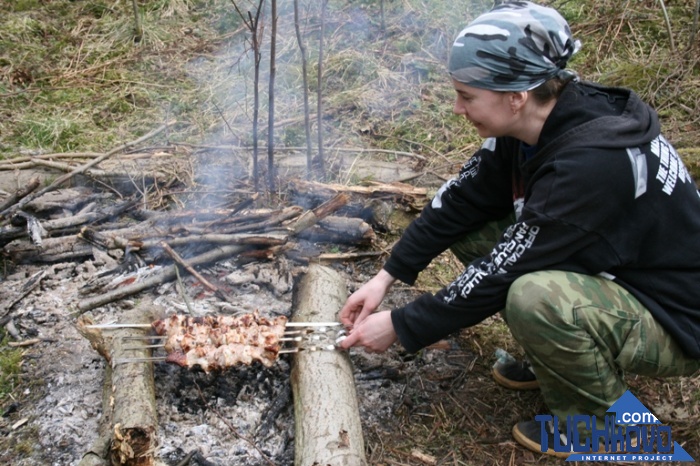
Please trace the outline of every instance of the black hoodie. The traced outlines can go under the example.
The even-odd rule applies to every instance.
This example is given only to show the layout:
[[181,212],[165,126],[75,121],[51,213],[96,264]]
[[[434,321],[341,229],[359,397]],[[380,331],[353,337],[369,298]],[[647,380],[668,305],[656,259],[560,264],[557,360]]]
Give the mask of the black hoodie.
[[611,278],[637,297],[691,357],[700,358],[700,194],[674,148],[661,136],[657,114],[631,91],[578,82],[567,85],[545,123],[533,158],[524,158],[519,140],[507,137],[487,139],[481,149],[462,167],[459,176],[445,184],[397,243],[383,269],[396,278],[411,285],[430,261],[458,240],[488,222],[505,218],[515,208],[517,221],[506,230],[489,256],[473,261],[455,281],[434,295],[427,293],[406,306],[392,311],[393,325],[404,348],[414,352],[458,330],[475,324],[504,309],[509,286],[521,275],[540,270],[568,271]]

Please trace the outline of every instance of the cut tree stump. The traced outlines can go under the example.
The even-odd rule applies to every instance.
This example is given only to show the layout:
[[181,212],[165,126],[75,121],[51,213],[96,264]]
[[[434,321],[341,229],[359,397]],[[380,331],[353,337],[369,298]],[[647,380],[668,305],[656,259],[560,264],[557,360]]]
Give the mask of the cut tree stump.
[[[347,353],[342,351],[303,351],[294,356],[291,379],[294,402],[295,424],[295,466],[366,466],[364,443],[352,365]],[[337,315],[347,296],[346,285],[338,273],[327,267],[313,264],[295,286],[293,297],[293,321],[301,322],[322,321],[337,321]]]

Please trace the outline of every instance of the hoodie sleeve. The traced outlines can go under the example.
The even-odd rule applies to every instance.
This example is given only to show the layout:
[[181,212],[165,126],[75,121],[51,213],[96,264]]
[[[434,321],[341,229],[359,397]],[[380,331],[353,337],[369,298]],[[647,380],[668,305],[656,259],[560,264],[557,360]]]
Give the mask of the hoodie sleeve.
[[436,294],[425,294],[407,305],[392,312],[392,322],[402,344],[408,351],[416,351],[462,328],[471,326],[504,309],[508,290],[513,282],[522,275],[540,270],[559,270],[591,274],[596,274],[619,265],[620,259],[617,253],[600,232],[628,208],[625,203],[634,201],[634,184],[623,173],[631,173],[627,157],[610,157],[609,151],[597,159],[606,163],[590,163],[590,152],[580,157],[572,157],[573,163],[552,163],[537,170],[536,178],[530,184],[532,194],[526,199],[522,214],[516,223],[506,230],[489,255],[473,261],[456,280]]
[[502,219],[513,211],[513,197],[511,184],[512,164],[516,157],[518,148],[517,142],[508,138],[490,139],[486,140],[482,146],[462,167],[457,177],[446,182],[439,190],[430,204],[425,207],[418,218],[408,227],[394,248],[383,268],[393,276],[407,284],[413,284],[421,271],[437,256],[469,232],[480,229],[487,222]]

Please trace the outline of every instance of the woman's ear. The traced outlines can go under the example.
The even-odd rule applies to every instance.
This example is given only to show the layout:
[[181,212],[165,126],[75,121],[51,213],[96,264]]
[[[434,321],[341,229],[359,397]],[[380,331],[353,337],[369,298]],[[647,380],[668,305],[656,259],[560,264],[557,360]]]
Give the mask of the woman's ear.
[[514,115],[516,114],[523,108],[529,97],[529,93],[525,91],[515,91],[510,93],[509,102],[511,110]]

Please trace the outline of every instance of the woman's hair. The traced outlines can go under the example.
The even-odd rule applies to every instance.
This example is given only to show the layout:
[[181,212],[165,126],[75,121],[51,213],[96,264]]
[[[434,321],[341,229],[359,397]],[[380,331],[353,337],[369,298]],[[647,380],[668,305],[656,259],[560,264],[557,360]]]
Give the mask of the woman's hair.
[[569,82],[577,80],[577,78],[572,76],[567,76],[561,77],[557,76],[546,81],[529,92],[539,104],[545,104],[553,100],[558,99],[565,87]]

